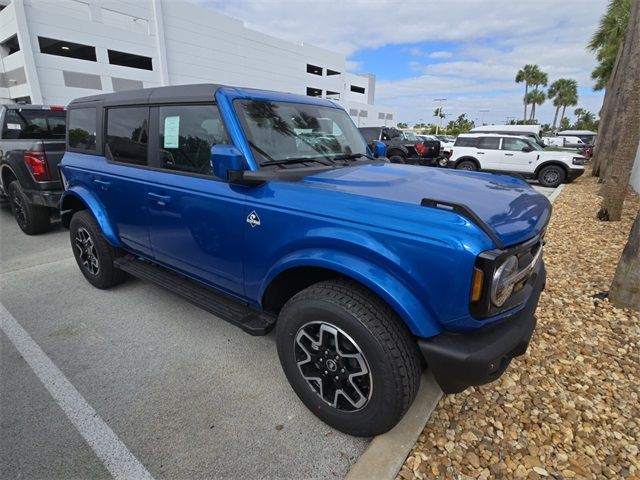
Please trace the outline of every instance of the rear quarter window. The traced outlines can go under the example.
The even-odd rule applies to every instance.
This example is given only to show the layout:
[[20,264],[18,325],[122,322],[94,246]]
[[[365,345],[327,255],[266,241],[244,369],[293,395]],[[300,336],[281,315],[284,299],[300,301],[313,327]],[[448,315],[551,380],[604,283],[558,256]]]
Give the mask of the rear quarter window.
[[66,114],[64,111],[43,109],[7,109],[5,113],[4,123],[2,129],[2,139],[64,139],[66,128]]
[[478,138],[474,137],[458,137],[458,138],[455,143],[454,146],[461,147],[473,147],[477,146]]
[[69,127],[68,138],[68,145],[70,148],[84,150],[96,150],[96,117],[97,115],[96,108],[79,108],[70,110],[68,114]]

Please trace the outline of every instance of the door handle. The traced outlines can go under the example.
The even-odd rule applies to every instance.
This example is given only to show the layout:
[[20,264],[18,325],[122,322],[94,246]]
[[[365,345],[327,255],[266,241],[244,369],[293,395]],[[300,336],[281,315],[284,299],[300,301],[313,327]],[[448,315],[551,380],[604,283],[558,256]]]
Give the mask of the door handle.
[[109,182],[97,179],[94,179],[93,182],[98,185],[99,185],[102,190],[109,190],[110,186],[111,186],[111,182]]
[[157,202],[157,204],[161,205],[165,205],[171,202],[171,197],[169,196],[157,194],[150,192],[147,193],[148,198],[149,198]]
[[485,154],[485,152],[477,151],[477,154]]
[[506,153],[505,156],[514,156],[514,154]]

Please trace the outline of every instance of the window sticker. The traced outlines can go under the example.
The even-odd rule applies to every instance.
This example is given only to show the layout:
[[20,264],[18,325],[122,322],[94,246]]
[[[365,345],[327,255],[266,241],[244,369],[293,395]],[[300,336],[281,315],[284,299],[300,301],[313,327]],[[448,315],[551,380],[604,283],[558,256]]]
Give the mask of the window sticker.
[[21,130],[21,125],[19,124],[11,123],[7,123],[7,129],[12,130]]
[[180,116],[171,116],[165,118],[164,125],[164,148],[179,148],[179,132]]

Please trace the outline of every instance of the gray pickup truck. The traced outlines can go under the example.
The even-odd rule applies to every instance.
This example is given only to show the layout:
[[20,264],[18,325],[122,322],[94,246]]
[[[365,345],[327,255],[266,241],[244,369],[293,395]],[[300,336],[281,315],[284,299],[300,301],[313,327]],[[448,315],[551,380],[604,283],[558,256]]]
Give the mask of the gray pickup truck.
[[60,198],[63,188],[61,184],[57,166],[63,156],[65,148],[66,113],[64,108],[36,105],[4,104],[0,108],[0,124],[2,128],[0,132],[0,196],[9,200],[13,214],[20,228],[27,234],[32,235],[49,230],[52,212],[57,211]]

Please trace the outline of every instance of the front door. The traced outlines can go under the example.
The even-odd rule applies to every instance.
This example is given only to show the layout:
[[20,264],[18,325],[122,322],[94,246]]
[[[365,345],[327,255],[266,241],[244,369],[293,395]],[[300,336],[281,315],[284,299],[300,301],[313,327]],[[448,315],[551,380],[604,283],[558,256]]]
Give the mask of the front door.
[[[502,156],[502,169],[506,171],[515,172],[532,173],[535,169],[535,164],[539,155],[539,151],[532,149],[532,145],[526,140],[515,137],[504,137],[503,139],[501,152]],[[522,150],[524,148],[533,150],[526,152]]]
[[500,167],[500,137],[491,137],[481,137],[478,142],[476,153],[476,157],[480,162],[482,170],[498,170]]
[[243,296],[243,234],[245,223],[245,187],[231,185],[212,176],[210,149],[212,145],[229,143],[217,108],[214,104],[200,105],[186,105],[154,107],[152,118],[155,125],[151,130],[150,142],[154,142],[152,149],[156,169],[149,171],[149,183],[146,192],[149,215],[149,232],[154,258],[161,263],[237,296]]

